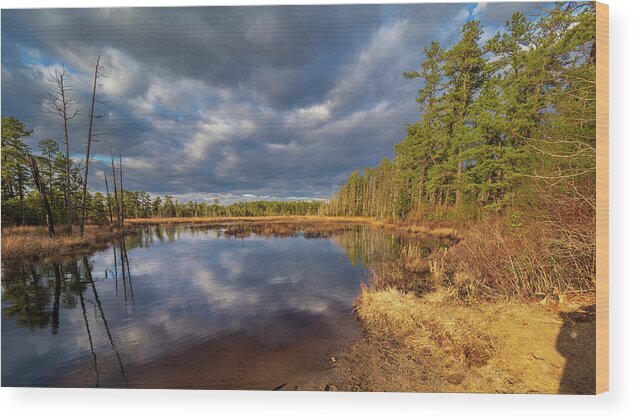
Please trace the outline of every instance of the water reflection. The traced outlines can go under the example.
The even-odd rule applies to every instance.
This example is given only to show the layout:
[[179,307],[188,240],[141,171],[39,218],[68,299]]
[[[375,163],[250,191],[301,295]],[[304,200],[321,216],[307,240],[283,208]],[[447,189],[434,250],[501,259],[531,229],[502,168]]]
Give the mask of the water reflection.
[[[374,260],[395,258],[408,238],[356,226],[334,230],[326,235],[305,235],[301,229],[283,233],[271,231],[255,233],[246,231],[234,236],[226,227],[145,226],[108,249],[83,259],[32,264],[16,263],[2,265],[2,385],[7,386],[144,386],[181,387],[174,377],[156,376],[168,364],[186,364],[195,348],[202,364],[212,366],[205,358],[212,354],[218,359],[234,353],[248,358],[267,350],[289,347],[305,349],[304,344],[310,342],[312,351],[352,336],[356,331],[351,312],[351,306],[368,263]],[[208,375],[200,378],[200,387],[219,387],[214,378],[225,381],[232,371],[215,365]],[[306,357],[320,357],[308,352]]]

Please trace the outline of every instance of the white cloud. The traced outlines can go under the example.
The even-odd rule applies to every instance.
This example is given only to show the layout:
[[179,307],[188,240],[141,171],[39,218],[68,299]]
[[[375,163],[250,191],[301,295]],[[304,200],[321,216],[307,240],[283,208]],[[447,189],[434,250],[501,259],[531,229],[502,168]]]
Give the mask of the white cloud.
[[299,129],[313,126],[316,124],[329,120],[332,116],[328,102],[327,103],[315,104],[307,107],[297,108],[291,111],[286,118],[286,124],[289,129]]
[[473,15],[474,17],[479,15],[483,12],[484,12],[488,5],[488,3],[486,2],[479,2],[473,11]]
[[[371,38],[365,47],[358,52],[353,60],[343,72],[338,83],[328,96],[333,108],[338,110],[352,98],[359,98],[379,90],[379,86],[390,84],[391,80],[402,77],[403,63],[407,61],[407,57],[402,51],[403,40],[410,26],[409,21],[401,20],[381,27]],[[390,69],[394,69],[393,73],[386,70],[386,66]]]
[[233,139],[247,137],[253,134],[256,130],[256,124],[250,120],[244,119],[225,118],[210,116],[199,122],[197,126],[197,131],[191,139],[186,144],[185,149],[187,157],[195,161],[199,161],[208,158],[208,150],[212,145]]
[[113,48],[109,48],[101,59],[100,64],[102,67],[101,72],[105,75],[100,81],[103,90],[102,92],[105,97],[119,99],[131,94],[130,90],[134,85],[138,83],[138,79],[143,77],[142,69],[138,63],[125,53]]

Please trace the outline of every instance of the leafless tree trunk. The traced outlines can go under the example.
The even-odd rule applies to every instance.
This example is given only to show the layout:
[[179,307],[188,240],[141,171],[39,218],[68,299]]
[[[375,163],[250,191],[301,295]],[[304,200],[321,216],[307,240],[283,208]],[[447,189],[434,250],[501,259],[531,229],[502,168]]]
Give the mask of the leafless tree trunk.
[[123,226],[124,222],[124,214],[125,209],[124,198],[123,175],[122,166],[122,160],[121,153],[119,153],[119,161],[120,183],[120,190],[121,208],[120,206],[121,212],[121,226]]
[[110,200],[110,196],[108,184],[107,175],[105,171],[104,172],[104,176],[106,191],[106,196],[108,207],[110,222],[111,226],[113,222],[113,220],[112,205]]
[[111,164],[113,177],[114,191],[114,196],[115,208],[117,216],[117,224],[120,225],[120,211],[119,200],[117,190],[117,178],[116,173],[113,156],[111,150]]
[[76,87],[65,80],[66,75],[64,65],[61,70],[56,69],[51,73],[49,73],[49,82],[51,85],[46,101],[43,107],[46,111],[61,117],[63,121],[65,152],[65,188],[67,219],[67,228],[69,232],[72,231],[72,207],[71,196],[70,173],[71,160],[70,159],[70,145],[68,131],[68,127],[69,121],[79,115],[81,111],[77,108],[78,102],[73,97],[72,92],[76,91]]
[[25,224],[25,217],[24,194],[24,176],[22,167],[21,164],[18,168],[18,177],[19,197],[21,213],[21,221],[22,221],[21,225],[24,226]]
[[82,204],[80,226],[80,236],[83,237],[84,233],[86,210],[86,201],[88,173],[90,160],[90,150],[92,138],[92,134],[94,114],[95,97],[96,95],[97,80],[99,76],[99,65],[100,57],[97,57],[93,82],[92,97],[89,118],[89,125],[87,141],[86,154],[82,195]]
[[44,184],[42,184],[40,177],[36,159],[31,155],[27,155],[30,163],[35,184],[41,196],[45,212],[48,229],[48,233],[50,237],[55,237],[54,222],[52,212],[46,193]]

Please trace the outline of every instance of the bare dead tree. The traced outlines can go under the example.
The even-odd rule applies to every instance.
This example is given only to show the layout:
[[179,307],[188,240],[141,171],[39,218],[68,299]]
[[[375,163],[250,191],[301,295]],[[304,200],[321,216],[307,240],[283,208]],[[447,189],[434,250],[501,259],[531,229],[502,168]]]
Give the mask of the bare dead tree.
[[43,107],[45,111],[58,116],[62,118],[64,134],[63,140],[65,147],[65,188],[67,219],[67,229],[72,231],[72,209],[71,196],[70,173],[70,144],[68,130],[69,121],[81,114],[78,101],[74,98],[75,86],[67,81],[65,68],[63,65],[61,69],[55,68],[51,73],[50,71],[48,80],[51,86],[47,94]]
[[115,208],[117,216],[117,224],[120,225],[121,221],[120,211],[119,200],[117,190],[117,179],[112,150],[110,150],[111,160],[112,173],[113,177],[114,192],[114,196]]
[[45,190],[45,185],[41,181],[37,164],[37,162],[34,156],[29,154],[28,159],[31,166],[32,173],[33,177],[36,187],[40,194],[45,212],[46,220],[48,229],[48,233],[50,237],[55,237],[54,222],[52,212]]
[[123,226],[124,222],[124,212],[125,208],[124,199],[123,175],[122,164],[122,160],[121,153],[119,153],[119,161],[120,183],[120,190],[121,208],[120,206],[121,212],[121,226]]
[[110,200],[110,196],[108,183],[107,176],[106,172],[104,170],[104,176],[106,192],[106,196],[108,207],[110,222],[111,226],[113,222],[113,220],[112,205]]
[[89,125],[86,150],[86,158],[84,170],[84,174],[82,194],[82,204],[80,224],[80,236],[84,236],[84,231],[86,211],[86,204],[87,186],[89,166],[91,156],[90,154],[90,150],[93,134],[93,122],[95,118],[94,112],[96,93],[97,81],[100,76],[99,67],[100,69],[100,57],[98,57],[96,61],[93,82],[92,97],[89,115]]

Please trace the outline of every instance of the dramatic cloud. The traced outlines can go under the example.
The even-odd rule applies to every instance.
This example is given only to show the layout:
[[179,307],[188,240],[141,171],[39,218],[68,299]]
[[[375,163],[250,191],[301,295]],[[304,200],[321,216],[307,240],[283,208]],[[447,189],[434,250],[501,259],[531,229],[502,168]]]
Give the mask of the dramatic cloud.
[[[97,132],[110,133],[94,145],[95,163],[89,187],[102,191],[102,172],[110,148],[125,155],[126,188],[176,196],[179,200],[220,200],[224,202],[259,199],[328,198],[352,170],[377,164],[383,157],[391,156],[394,144],[403,138],[405,125],[419,118],[415,99],[420,83],[403,79],[402,72],[418,68],[423,46],[435,39],[447,47],[460,36],[460,28],[468,19],[481,19],[487,36],[493,35],[516,10],[535,15],[540,9],[531,3],[462,4],[168,8],[7,10],[2,12],[2,116],[14,115],[34,131],[30,145],[46,137],[57,138],[61,135],[60,121],[41,109],[50,70],[64,64],[83,107],[87,105],[96,56],[101,56],[103,71],[99,95]],[[72,153],[79,159],[82,155],[87,129],[86,114],[71,122]]]

